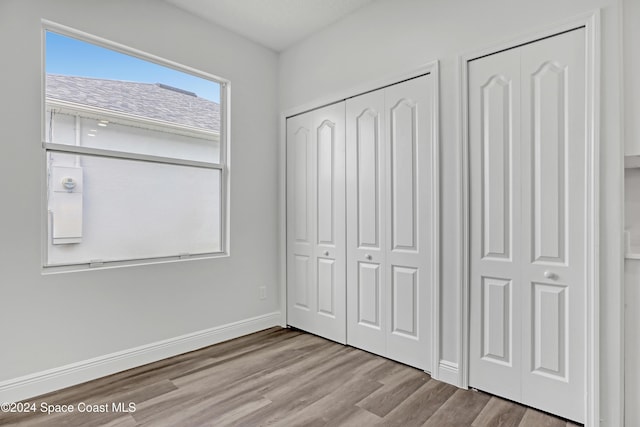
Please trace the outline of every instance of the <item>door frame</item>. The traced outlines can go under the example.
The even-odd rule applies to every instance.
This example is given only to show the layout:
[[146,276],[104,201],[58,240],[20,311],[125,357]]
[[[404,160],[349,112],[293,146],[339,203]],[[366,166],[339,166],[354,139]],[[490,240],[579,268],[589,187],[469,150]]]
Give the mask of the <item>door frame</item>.
[[431,166],[434,191],[431,196],[432,216],[434,220],[431,225],[433,238],[432,247],[433,258],[430,263],[432,268],[431,281],[431,336],[432,346],[430,371],[426,370],[434,379],[439,379],[440,343],[440,270],[441,256],[440,207],[440,145],[439,84],[439,60],[434,60],[410,71],[398,73],[320,98],[305,104],[281,112],[279,127],[279,215],[279,228],[278,232],[280,260],[279,270],[280,276],[280,293],[279,304],[281,308],[280,327],[287,327],[287,190],[286,182],[287,172],[287,140],[286,124],[287,118],[352,98],[356,96],[428,74],[433,76],[432,83],[433,97],[432,112],[432,139],[434,143],[432,147],[432,162]]
[[600,405],[599,380],[600,370],[599,341],[600,312],[599,253],[599,196],[600,104],[600,9],[593,11],[524,35],[472,52],[460,55],[459,59],[460,109],[460,173],[461,239],[460,244],[461,276],[459,293],[460,297],[461,329],[458,350],[459,369],[458,374],[458,387],[469,388],[470,290],[470,184],[469,180],[470,170],[468,124],[468,62],[472,60],[530,43],[581,27],[585,28],[587,102],[586,107],[587,115],[586,119],[587,157],[586,167],[587,181],[587,215],[586,292],[585,389],[585,426],[598,426],[600,417]]

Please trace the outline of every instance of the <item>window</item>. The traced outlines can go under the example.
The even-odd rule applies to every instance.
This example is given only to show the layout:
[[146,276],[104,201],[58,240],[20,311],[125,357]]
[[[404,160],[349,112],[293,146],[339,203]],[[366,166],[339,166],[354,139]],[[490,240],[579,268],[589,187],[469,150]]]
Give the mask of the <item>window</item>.
[[55,25],[47,25],[44,32],[45,52],[43,143],[46,161],[46,223],[45,268],[69,266],[91,267],[208,256],[227,253],[228,237],[227,211],[228,177],[226,126],[226,102],[229,86],[228,81]]

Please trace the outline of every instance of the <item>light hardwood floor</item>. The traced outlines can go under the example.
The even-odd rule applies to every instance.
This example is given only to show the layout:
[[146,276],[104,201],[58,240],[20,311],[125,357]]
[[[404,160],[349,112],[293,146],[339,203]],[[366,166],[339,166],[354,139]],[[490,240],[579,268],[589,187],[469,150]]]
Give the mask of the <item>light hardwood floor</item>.
[[[48,426],[264,426],[384,426],[473,427],[494,426],[545,427],[576,426],[571,423],[481,392],[466,391],[432,379],[424,372],[357,349],[345,346],[293,329],[272,328],[264,331],[113,375],[30,400],[40,409],[42,403],[73,405],[76,411],[70,414],[14,414],[0,413],[0,425]],[[80,402],[86,405],[107,405],[109,412],[97,413],[78,413]],[[113,411],[112,403],[135,404],[135,412],[127,413]]]

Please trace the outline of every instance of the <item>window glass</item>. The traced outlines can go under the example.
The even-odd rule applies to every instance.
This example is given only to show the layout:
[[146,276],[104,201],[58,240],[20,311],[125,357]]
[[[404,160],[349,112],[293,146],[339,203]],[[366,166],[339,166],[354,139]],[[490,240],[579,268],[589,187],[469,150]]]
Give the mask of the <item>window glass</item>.
[[119,261],[191,256],[224,252],[224,191],[227,175],[220,103],[222,86],[219,82],[135,56],[46,30],[44,147],[47,153],[47,241],[46,266],[97,264]]

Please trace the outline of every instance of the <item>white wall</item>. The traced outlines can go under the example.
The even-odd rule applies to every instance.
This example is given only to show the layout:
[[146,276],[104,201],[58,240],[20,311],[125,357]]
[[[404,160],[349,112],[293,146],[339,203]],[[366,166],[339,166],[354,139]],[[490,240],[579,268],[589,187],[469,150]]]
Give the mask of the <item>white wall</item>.
[[625,144],[627,154],[640,155],[640,48],[640,25],[640,1],[636,0],[623,0],[624,20],[623,19],[624,49],[624,79],[625,89],[624,93],[625,111]]
[[[0,48],[3,58],[0,74],[0,181],[4,182],[0,222],[0,382],[32,373],[278,311],[279,258],[277,243],[277,55],[232,33],[195,18],[163,2],[151,0],[56,0],[1,0],[0,5]],[[48,275],[41,275],[41,250],[44,167],[41,144],[41,19],[51,20],[210,73],[230,79],[232,87],[231,112],[231,257],[224,258]],[[267,300],[258,300],[258,286],[267,286]]]
[[[623,31],[624,59],[625,153],[631,155],[640,156],[640,26],[640,0],[623,0]],[[640,319],[640,260],[625,260],[625,311],[626,347],[625,368],[625,426],[640,426],[640,343],[637,332]],[[625,229],[629,230],[631,253],[640,254],[640,168],[625,169]]]
[[460,212],[459,151],[459,103],[458,58],[460,54],[485,48],[597,8],[602,8],[602,149],[600,154],[601,190],[601,324],[601,388],[603,425],[617,426],[621,421],[622,317],[621,313],[622,271],[622,147],[620,131],[620,94],[619,9],[618,0],[495,0],[475,1],[453,0],[378,0],[340,21],[283,52],[280,61],[280,110],[284,111],[322,99],[327,100],[328,94],[346,91],[363,84],[412,70],[432,60],[440,60],[442,208],[441,359],[455,365],[460,361],[460,299],[459,290],[461,265],[460,246],[460,221],[456,213]]

